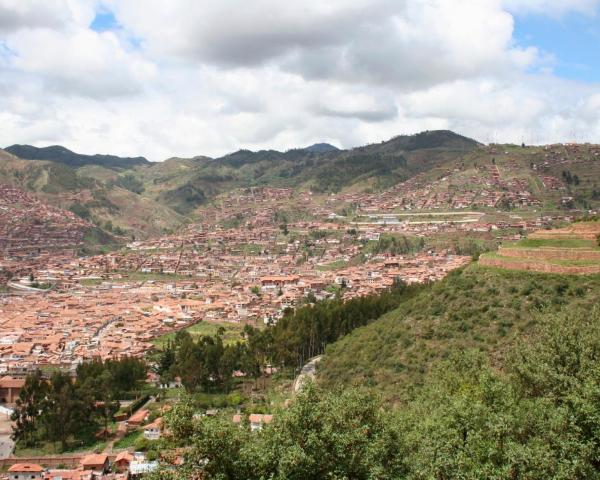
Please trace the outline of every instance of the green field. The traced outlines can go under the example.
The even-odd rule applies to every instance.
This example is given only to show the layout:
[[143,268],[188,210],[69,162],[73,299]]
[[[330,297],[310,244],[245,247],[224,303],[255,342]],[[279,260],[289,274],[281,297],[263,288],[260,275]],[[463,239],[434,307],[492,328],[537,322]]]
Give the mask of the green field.
[[590,259],[576,260],[560,259],[527,258],[503,256],[495,252],[489,252],[482,255],[482,257],[494,258],[508,262],[521,263],[526,263],[533,264],[531,263],[546,264],[564,266],[592,266],[600,264],[600,260]]
[[344,260],[338,260],[336,261],[322,265],[318,265],[316,268],[321,271],[331,271],[340,269],[344,268],[348,266],[348,262]]
[[143,437],[143,430],[135,430],[126,434],[123,438],[119,440],[114,444],[113,448],[118,450],[121,449],[126,449],[135,446],[137,440]]
[[565,239],[523,239],[513,244],[505,244],[508,246],[513,246],[525,248],[585,248],[600,249],[595,241],[577,238]]
[[126,272],[125,272],[116,272],[122,274],[123,278],[94,279],[86,280],[81,280],[80,283],[85,286],[95,286],[105,282],[119,283],[136,282],[144,282],[148,281],[163,282],[189,281],[192,277],[180,275],[161,273]]
[[[225,344],[237,342],[243,340],[241,335],[243,328],[243,324],[227,322],[212,322],[202,321],[185,329],[185,330],[190,333],[194,340],[196,340],[203,336],[215,336],[221,327],[225,330],[222,338]],[[170,333],[157,338],[152,342],[159,347],[163,345],[168,341],[174,339],[176,333]]]

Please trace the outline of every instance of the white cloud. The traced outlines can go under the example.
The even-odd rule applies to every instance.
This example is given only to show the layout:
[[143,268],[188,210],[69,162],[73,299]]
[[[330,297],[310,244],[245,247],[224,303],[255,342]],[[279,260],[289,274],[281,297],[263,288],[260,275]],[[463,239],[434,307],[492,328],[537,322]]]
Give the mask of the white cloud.
[[4,33],[24,29],[46,28],[63,29],[75,22],[87,26],[94,18],[97,0],[0,0],[0,33]]
[[[218,155],[241,148],[288,148],[324,141],[348,147],[426,129],[450,128],[484,141],[536,142],[588,138],[600,134],[599,86],[564,82],[551,74],[551,61],[534,48],[520,49],[513,40],[513,13],[585,11],[599,2],[580,0],[569,2],[498,0],[306,0],[302,2],[222,0],[145,0],[143,8],[135,0],[0,0],[0,146],[14,143],[63,144],[80,152],[146,156],[157,161],[171,156]],[[96,32],[88,28],[99,8],[113,10],[121,27],[116,31]]]
[[330,79],[338,81],[386,84],[411,88],[488,72],[500,72],[525,67],[535,59],[535,49],[521,50],[512,44],[513,18],[501,9],[498,0],[482,0],[462,2],[451,0],[380,0],[345,2],[323,2],[319,0],[308,0],[301,2],[283,2],[276,0],[260,0],[252,2],[252,7],[244,0],[212,0],[200,2],[192,0],[148,0],[147,14],[139,15],[139,3],[133,0],[114,1],[114,8],[122,24],[127,26],[135,36],[143,38],[149,51],[156,55],[174,55],[192,62],[214,64],[229,68],[258,66],[270,63],[308,79]]
[[150,81],[155,73],[155,66],[138,55],[125,51],[114,34],[109,32],[99,33],[86,29],[64,32],[46,29],[22,30],[9,36],[6,45],[17,54],[12,59],[12,67],[16,70],[31,75],[47,84],[50,89],[63,94],[79,94],[100,97],[115,95],[134,94],[140,90],[144,82]]

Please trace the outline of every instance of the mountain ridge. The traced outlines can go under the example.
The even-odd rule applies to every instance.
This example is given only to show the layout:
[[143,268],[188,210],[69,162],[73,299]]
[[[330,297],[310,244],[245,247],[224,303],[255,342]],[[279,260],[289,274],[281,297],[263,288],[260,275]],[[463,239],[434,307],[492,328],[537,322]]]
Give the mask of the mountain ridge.
[[[241,188],[256,187],[286,188],[309,191],[317,195],[335,193],[370,194],[387,191],[404,182],[415,179],[406,189],[423,189],[424,194],[436,200],[439,208],[451,208],[450,204],[472,205],[474,195],[481,190],[515,191],[524,192],[541,205],[556,209],[591,208],[600,201],[600,188],[598,184],[600,145],[526,147],[511,145],[486,145],[448,130],[434,130],[411,135],[399,135],[387,140],[346,150],[333,150],[327,147],[321,153],[305,149],[253,151],[242,149],[217,158],[198,156],[187,158],[173,157],[161,162],[130,161],[122,157],[108,156],[117,163],[103,162],[106,156],[91,155],[75,160],[76,166],[56,161],[57,155],[69,155],[71,151],[62,147],[53,160],[24,160],[13,154],[17,149],[0,152],[0,183],[8,183],[44,195],[48,201],[64,208],[72,208],[98,225],[112,224],[140,237],[172,232],[187,221],[197,219],[201,209],[222,194]],[[460,202],[452,201],[466,191],[468,195]],[[505,202],[504,208],[522,208]]]
[[122,157],[114,155],[96,154],[92,155],[80,154],[60,145],[55,145],[44,147],[36,147],[31,145],[21,144],[15,144],[5,148],[4,150],[24,160],[44,160],[67,165],[73,167],[79,167],[87,165],[99,165],[108,168],[129,168],[142,165],[150,165],[151,162],[144,157]]

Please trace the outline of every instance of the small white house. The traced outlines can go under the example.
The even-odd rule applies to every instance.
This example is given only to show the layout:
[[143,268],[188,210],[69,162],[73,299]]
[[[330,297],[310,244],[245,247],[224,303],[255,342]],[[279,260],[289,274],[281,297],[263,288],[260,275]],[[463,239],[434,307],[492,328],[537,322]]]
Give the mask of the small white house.
[[249,417],[251,431],[258,431],[262,430],[264,424],[268,424],[272,422],[273,417],[272,415],[262,414],[251,414]]
[[145,426],[143,435],[145,439],[150,440],[156,440],[160,439],[161,435],[162,427],[162,418],[157,418],[155,421]]

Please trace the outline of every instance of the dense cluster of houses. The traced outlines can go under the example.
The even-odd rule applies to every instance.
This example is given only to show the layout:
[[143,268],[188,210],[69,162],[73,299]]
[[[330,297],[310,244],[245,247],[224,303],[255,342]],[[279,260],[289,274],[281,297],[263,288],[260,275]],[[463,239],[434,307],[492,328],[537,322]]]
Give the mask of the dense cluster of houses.
[[[441,220],[405,221],[378,218],[363,222],[356,221],[357,215],[374,215],[371,210],[382,212],[413,207],[412,198],[427,202],[437,198],[447,207],[447,199],[420,188],[418,176],[381,194],[347,193],[316,198],[310,192],[279,188],[255,188],[239,190],[223,195],[202,210],[202,221],[190,225],[179,234],[130,243],[125,250],[79,259],[67,251],[57,254],[40,248],[37,252],[12,253],[0,260],[0,269],[19,276],[11,284],[26,285],[31,280],[56,286],[47,292],[30,295],[20,294],[0,296],[0,375],[18,375],[32,368],[51,366],[74,370],[81,361],[95,357],[142,356],[151,347],[153,338],[203,320],[261,325],[278,320],[286,309],[295,307],[307,299],[323,299],[339,293],[345,298],[367,295],[389,288],[397,278],[409,283],[437,280],[470,260],[446,251],[423,251],[415,255],[363,254],[365,245],[386,233],[422,236],[465,231],[487,232],[505,228],[538,229],[555,219],[551,217],[490,223],[483,222],[480,215],[462,221],[448,217]],[[518,179],[502,180],[495,165],[483,166],[490,175],[479,180],[497,191],[519,193],[525,186]],[[85,223],[67,215],[66,219],[79,229]],[[4,197],[20,195],[15,189],[4,188]],[[345,206],[353,210],[353,215],[338,214]]]
[[[202,320],[258,324],[278,321],[286,308],[292,308],[309,296],[320,299],[332,296],[338,289],[346,299],[369,294],[389,288],[398,277],[408,283],[435,280],[469,261],[468,257],[428,252],[408,256],[374,255],[366,262],[352,266],[341,264],[335,269],[328,269],[330,262],[349,257],[350,252],[342,253],[338,244],[333,244],[334,254],[324,254],[298,265],[299,256],[290,253],[249,255],[218,253],[210,256],[192,249],[184,255],[176,251],[139,250],[69,261],[64,269],[43,270],[35,273],[42,280],[51,278],[62,285],[60,289],[37,295],[12,295],[0,297],[0,373],[12,374],[44,366],[54,366],[74,370],[79,362],[89,358],[112,358],[126,356],[142,356],[151,347],[153,339],[168,332],[180,329]],[[130,280],[127,274],[135,263],[157,280]],[[160,282],[161,273],[176,272],[180,275]],[[94,281],[97,285],[83,286],[85,280]]]
[[51,206],[32,195],[13,187],[0,184],[0,251],[5,255],[45,249],[74,247],[82,244],[85,231],[91,227],[89,223],[66,210]]
[[82,458],[78,467],[69,469],[65,468],[46,468],[36,463],[16,463],[9,467],[5,474],[0,473],[0,479],[5,480],[132,480],[140,478],[158,468],[158,461],[148,461],[145,455],[140,452],[131,453],[127,451],[123,451],[115,456],[104,453],[95,453],[87,455]]

